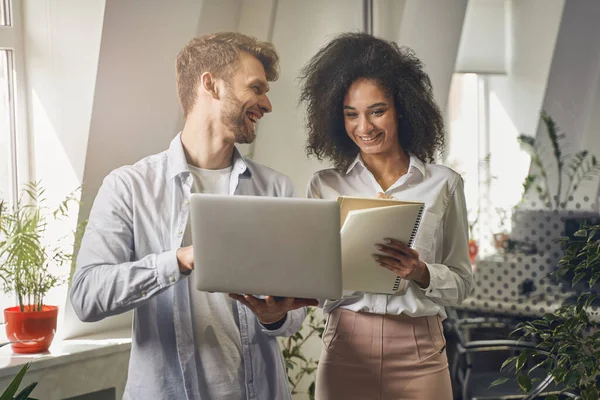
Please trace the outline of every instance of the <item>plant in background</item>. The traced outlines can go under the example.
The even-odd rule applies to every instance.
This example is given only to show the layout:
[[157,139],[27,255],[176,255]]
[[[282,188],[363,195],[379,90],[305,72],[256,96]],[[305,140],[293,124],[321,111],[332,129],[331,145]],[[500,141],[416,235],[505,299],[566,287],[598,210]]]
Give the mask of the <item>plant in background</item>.
[[30,365],[31,364],[27,363],[21,369],[2,394],[0,394],[0,400],[37,400],[29,396],[37,385],[37,382],[33,382],[18,393],[17,392],[22,381]]
[[64,241],[69,238],[61,238],[51,243],[44,243],[44,236],[47,231],[50,215],[53,221],[57,221],[66,218],[70,203],[77,202],[74,192],[65,198],[60,204],[56,210],[51,211],[45,205],[44,190],[39,183],[29,183],[23,190],[18,200],[14,206],[10,207],[4,203],[0,203],[0,282],[5,292],[15,292],[21,312],[33,312],[42,311],[44,298],[48,291],[54,287],[65,283],[67,274],[58,274],[51,271],[51,267],[61,267],[72,261],[72,252],[63,249],[72,246],[73,242],[65,246]]
[[[595,156],[591,154],[586,150],[579,151],[574,154],[564,154],[560,143],[565,136],[550,115],[542,111],[541,118],[545,126],[551,146],[551,155],[556,163],[557,173],[557,184],[556,191],[553,195],[550,191],[547,169],[549,167],[548,150],[542,146],[536,138],[523,134],[518,137],[521,148],[530,155],[532,164],[537,167],[539,175],[529,174],[523,184],[523,198],[530,189],[535,189],[540,199],[550,209],[564,209],[572,196],[577,190],[582,181],[591,179],[600,172],[600,167]],[[567,178],[568,184],[563,197],[563,176]]]
[[304,356],[302,349],[303,345],[312,337],[322,337],[324,330],[324,320],[316,315],[316,309],[312,307],[307,307],[307,323],[303,324],[303,328],[290,337],[284,338],[281,342],[282,351],[292,395],[300,393],[299,388],[300,383],[305,379],[312,379],[307,392],[310,400],[314,400],[315,386],[315,381],[313,375],[317,368],[318,361]]
[[[550,373],[557,384],[562,384],[564,390],[575,393],[583,400],[598,400],[600,396],[600,332],[598,323],[591,320],[588,311],[596,297],[592,292],[586,292],[579,296],[576,303],[560,307],[554,314],[545,314],[541,319],[520,323],[514,333],[522,333],[522,339],[531,338],[537,343],[535,350],[524,351],[518,356],[509,358],[504,363],[502,368],[515,362],[518,375],[517,380],[522,389],[526,392],[530,391],[534,381],[530,375],[536,368],[542,368]],[[560,260],[555,276],[560,279],[568,274],[573,274],[572,285],[584,280],[591,290],[599,289],[600,273],[600,225],[583,226],[574,234],[574,238],[561,238],[562,243],[567,246],[566,255]],[[557,400],[555,395],[546,398]],[[527,370],[526,365],[535,365]]]

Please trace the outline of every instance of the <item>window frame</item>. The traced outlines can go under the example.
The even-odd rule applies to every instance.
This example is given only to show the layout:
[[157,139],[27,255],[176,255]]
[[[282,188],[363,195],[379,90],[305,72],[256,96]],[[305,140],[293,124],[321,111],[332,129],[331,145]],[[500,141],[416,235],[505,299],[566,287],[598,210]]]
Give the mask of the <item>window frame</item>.
[[0,50],[10,50],[9,61],[13,66],[9,70],[9,75],[12,82],[9,88],[9,102],[13,102],[9,114],[10,126],[11,130],[10,135],[12,177],[11,194],[9,201],[14,203],[17,198],[19,188],[31,179],[31,154],[30,143],[27,125],[27,94],[25,70],[23,36],[23,5],[22,1],[6,0],[0,0],[0,5],[8,9],[11,17],[10,25],[0,26]]
[[[18,197],[19,188],[31,179],[32,152],[30,148],[30,142],[27,120],[27,92],[24,55],[23,3],[19,0],[0,0],[0,6],[7,10],[9,17],[7,25],[0,25],[0,50],[9,50],[9,67],[8,71],[9,81],[9,105],[11,105],[9,112],[10,140],[10,147],[11,185],[8,201],[14,205]],[[16,294],[0,292],[0,300],[7,301],[13,296],[11,303],[17,304]],[[3,339],[3,329],[0,336]]]

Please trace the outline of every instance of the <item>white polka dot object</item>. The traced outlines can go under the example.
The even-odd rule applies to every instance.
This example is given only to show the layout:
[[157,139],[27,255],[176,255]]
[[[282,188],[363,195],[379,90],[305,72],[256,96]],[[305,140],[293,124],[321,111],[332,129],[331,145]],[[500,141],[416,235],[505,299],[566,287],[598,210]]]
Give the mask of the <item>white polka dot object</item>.
[[[528,316],[538,316],[548,312],[552,312],[566,301],[575,295],[565,281],[557,283],[555,277],[547,277],[555,269],[564,252],[561,243],[556,240],[565,235],[565,223],[567,219],[599,216],[597,212],[593,211],[595,204],[585,197],[586,207],[579,206],[574,210],[537,210],[531,209],[515,210],[512,217],[512,231],[510,235],[511,240],[536,246],[536,254],[511,253],[497,254],[478,260],[476,264],[474,293],[466,299],[460,308],[477,311]],[[597,313],[597,308],[593,305],[592,312]]]

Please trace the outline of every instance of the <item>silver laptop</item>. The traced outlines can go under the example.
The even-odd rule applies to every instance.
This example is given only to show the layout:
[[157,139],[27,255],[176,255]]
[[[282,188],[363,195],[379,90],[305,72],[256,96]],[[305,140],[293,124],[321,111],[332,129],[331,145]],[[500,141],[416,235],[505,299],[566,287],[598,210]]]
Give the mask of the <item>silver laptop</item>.
[[197,289],[203,291],[306,298],[339,299],[342,294],[340,228],[340,211],[337,201],[325,200],[233,195],[191,194],[191,216],[192,240],[194,248],[194,277]]

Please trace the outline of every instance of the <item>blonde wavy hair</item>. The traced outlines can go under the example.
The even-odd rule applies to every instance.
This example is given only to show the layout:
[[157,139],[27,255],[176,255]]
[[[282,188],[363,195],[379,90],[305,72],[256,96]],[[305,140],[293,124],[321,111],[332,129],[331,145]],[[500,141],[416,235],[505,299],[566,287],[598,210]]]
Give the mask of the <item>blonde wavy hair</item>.
[[260,41],[253,37],[238,32],[219,32],[194,38],[181,50],[176,59],[176,80],[179,99],[184,115],[187,116],[195,104],[196,92],[200,77],[204,72],[208,72],[228,82],[240,61],[240,52],[246,52],[254,56],[264,65],[267,81],[276,81],[279,76],[279,56],[272,43]]

